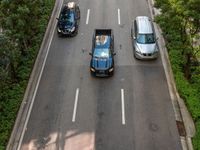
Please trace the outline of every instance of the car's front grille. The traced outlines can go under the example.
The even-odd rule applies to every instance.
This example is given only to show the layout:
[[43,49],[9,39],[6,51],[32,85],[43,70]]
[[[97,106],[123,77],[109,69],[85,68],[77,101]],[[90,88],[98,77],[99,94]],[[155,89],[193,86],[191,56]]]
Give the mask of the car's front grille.
[[104,74],[106,72],[103,70],[99,70],[98,73],[100,73]]
[[144,57],[145,56],[152,56],[152,53],[142,53]]
[[67,29],[66,29],[62,31],[64,32],[62,33],[68,34],[71,32]]
[[96,74],[103,75],[109,74],[108,73],[108,71],[106,70],[96,70]]

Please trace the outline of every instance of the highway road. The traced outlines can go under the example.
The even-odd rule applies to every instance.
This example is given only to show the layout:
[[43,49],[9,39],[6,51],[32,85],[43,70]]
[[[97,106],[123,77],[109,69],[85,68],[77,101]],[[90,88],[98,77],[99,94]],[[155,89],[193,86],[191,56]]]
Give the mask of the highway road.
[[[78,36],[71,38],[59,38],[55,29],[44,69],[34,101],[33,107],[20,148],[22,150],[181,150],[181,143],[176,124],[175,117],[169,92],[162,62],[160,56],[157,60],[151,61],[142,61],[136,60],[133,56],[133,51],[130,34],[131,20],[140,15],[150,16],[147,0],[82,0],[78,1],[81,12],[81,17]],[[113,77],[107,78],[99,78],[91,77],[89,70],[90,56],[93,32],[95,28],[112,28],[114,32],[115,42],[115,73]]]

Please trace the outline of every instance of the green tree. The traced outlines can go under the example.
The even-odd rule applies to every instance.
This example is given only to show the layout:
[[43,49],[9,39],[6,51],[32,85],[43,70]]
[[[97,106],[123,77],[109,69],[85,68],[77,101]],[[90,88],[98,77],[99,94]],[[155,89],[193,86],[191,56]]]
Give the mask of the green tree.
[[17,50],[15,46],[16,43],[8,38],[2,35],[0,39],[0,53],[1,67],[0,65],[1,71],[1,77],[0,77],[4,83],[7,79],[7,75],[9,75],[11,80],[14,81],[18,80],[17,79],[17,68],[19,63],[20,55],[20,51]]
[[[33,0],[34,1],[18,0],[12,1],[2,0],[0,3],[0,26],[3,30],[4,37],[4,44],[0,46],[0,48],[5,54],[1,57],[6,57],[9,61],[9,73],[13,81],[16,81],[18,77],[17,73],[17,69],[22,65],[23,65],[24,58],[28,58],[30,54],[30,47],[33,47],[34,42],[36,35],[40,32],[40,17],[43,10],[42,10],[44,2],[43,1],[39,1]],[[4,45],[5,43],[9,45]],[[2,70],[2,72],[6,72],[4,71]]]
[[[191,59],[195,57],[196,53],[196,49],[194,44],[193,41],[195,37],[199,36],[200,28],[200,11],[199,7],[200,5],[200,1],[198,0],[156,0],[155,6],[161,8],[163,14],[161,15],[168,19],[167,25],[165,25],[166,34],[165,36],[167,41],[171,42],[176,41],[177,41],[177,37],[182,44],[179,50],[181,49],[184,62],[183,67],[183,71],[185,75],[185,76],[189,81],[191,78]],[[169,33],[169,37],[167,33],[168,32],[167,30],[174,32],[175,33]],[[171,28],[172,30],[168,29]]]

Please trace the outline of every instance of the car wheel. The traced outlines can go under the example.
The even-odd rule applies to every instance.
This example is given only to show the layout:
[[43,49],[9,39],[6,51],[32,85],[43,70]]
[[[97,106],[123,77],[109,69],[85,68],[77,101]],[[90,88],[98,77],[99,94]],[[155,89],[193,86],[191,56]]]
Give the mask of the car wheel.
[[111,76],[115,75],[114,74],[114,69],[113,72],[112,71]]
[[93,77],[96,75],[91,71],[90,70],[90,75]]
[[134,58],[138,60],[140,59],[137,57],[135,51],[134,54]]
[[71,35],[71,37],[73,37],[77,35],[78,34],[78,30],[77,26],[75,30]]
[[138,59],[137,58],[135,52],[134,53],[134,58]]
[[133,38],[133,34],[132,36],[133,33],[131,28],[131,38]]
[[75,35],[79,34],[78,33],[78,26],[76,32],[75,30]]
[[58,37],[62,37],[62,34],[58,32],[57,31]]

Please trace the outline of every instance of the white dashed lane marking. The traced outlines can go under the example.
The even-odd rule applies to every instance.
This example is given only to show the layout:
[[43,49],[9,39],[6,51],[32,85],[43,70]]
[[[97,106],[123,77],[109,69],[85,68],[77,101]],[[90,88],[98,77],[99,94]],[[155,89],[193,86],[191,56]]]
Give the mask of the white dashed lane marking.
[[120,25],[121,24],[120,15],[120,9],[118,7],[118,24]]
[[77,109],[78,100],[79,92],[79,88],[77,88],[76,91],[75,98],[74,107],[72,119],[72,122],[75,122]]
[[124,89],[121,89],[121,99],[122,113],[122,124],[125,125],[125,111],[124,98]]
[[89,22],[90,10],[89,8],[87,11],[86,24],[90,23]]

